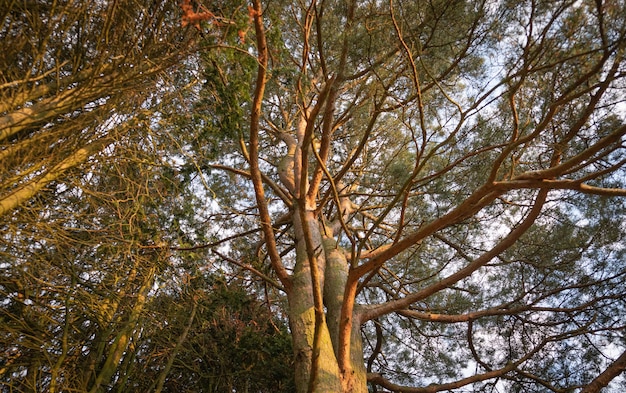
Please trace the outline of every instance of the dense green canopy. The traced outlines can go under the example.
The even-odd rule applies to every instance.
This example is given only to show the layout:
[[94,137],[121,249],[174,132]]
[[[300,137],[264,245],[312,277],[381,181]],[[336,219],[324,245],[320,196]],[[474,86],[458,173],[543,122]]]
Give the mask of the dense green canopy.
[[411,392],[599,392],[618,392],[626,389],[626,250],[624,246],[626,199],[626,4],[616,0],[548,1],[278,1],[150,2],[4,1],[0,2],[0,312],[0,392],[64,391]]

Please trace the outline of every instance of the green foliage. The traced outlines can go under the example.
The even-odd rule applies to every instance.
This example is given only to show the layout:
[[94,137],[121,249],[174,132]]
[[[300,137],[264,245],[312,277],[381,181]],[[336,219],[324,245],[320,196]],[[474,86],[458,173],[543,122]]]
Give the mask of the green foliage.
[[[620,1],[374,1],[262,2],[261,9],[269,55],[257,146],[248,137],[261,48],[245,1],[190,2],[198,13],[204,6],[220,18],[182,29],[178,3],[130,2],[10,2],[0,13],[0,174],[0,203],[23,190],[36,190],[0,216],[0,391],[231,392],[292,392],[308,383],[310,343],[300,344],[298,337],[314,337],[312,319],[299,319],[291,310],[313,310],[307,262],[325,252],[341,261],[357,288],[352,322],[360,321],[368,371],[382,375],[369,388],[376,392],[395,384],[450,391],[574,391],[609,368],[616,352],[623,349],[626,287],[624,200],[626,185],[623,107],[626,13]],[[342,275],[327,268],[324,311],[331,344],[322,359],[338,359],[341,337],[339,314],[351,300]],[[309,223],[296,214],[297,190],[278,173],[289,149],[308,155],[308,171],[289,174],[309,181]],[[302,138],[305,129],[325,144],[316,157]],[[262,171],[263,194],[251,184],[251,163]],[[83,161],[67,164],[67,159],[88,146],[96,146]],[[349,360],[365,390],[359,353]],[[275,242],[267,241],[259,223],[270,222]],[[325,244],[342,245],[347,250],[323,250],[321,227]],[[251,147],[258,148],[258,162],[250,162]],[[316,229],[309,239],[304,237],[304,225]],[[307,251],[306,240],[321,245]],[[291,374],[299,369],[299,387]],[[290,282],[294,271],[305,272]]]
[[251,101],[251,89],[256,63],[252,56],[235,51],[228,51],[217,53],[211,51],[206,54],[203,60],[207,65],[202,76],[204,81],[203,96],[194,109],[196,116],[206,116],[206,131],[212,133],[212,137],[228,137],[232,139],[238,138],[242,135],[246,125],[249,111],[245,104]]
[[[284,322],[273,317],[265,304],[258,301],[237,282],[227,283],[225,277],[216,276],[207,278],[194,278],[182,293],[163,293],[155,299],[152,310],[154,325],[146,325],[146,330],[137,344],[136,373],[144,376],[130,381],[125,391],[144,391],[149,388],[146,384],[157,378],[172,348],[172,341],[179,336],[182,329],[188,322],[190,310],[194,303],[198,310],[190,328],[189,334],[179,350],[172,368],[168,373],[163,392],[222,392],[226,391],[257,392],[293,392],[293,383],[291,339]],[[145,384],[136,384],[142,380]]]

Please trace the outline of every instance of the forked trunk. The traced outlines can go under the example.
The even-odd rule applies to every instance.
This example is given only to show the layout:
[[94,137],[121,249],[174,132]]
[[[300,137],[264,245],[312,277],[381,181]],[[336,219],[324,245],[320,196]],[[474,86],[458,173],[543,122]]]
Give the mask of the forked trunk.
[[[337,359],[341,307],[343,303],[343,296],[348,270],[347,262],[342,250],[338,248],[332,236],[324,236],[320,231],[320,224],[311,211],[305,214],[305,223],[301,222],[296,211],[294,220],[297,246],[297,261],[293,277],[293,288],[298,288],[289,295],[289,313],[295,357],[295,369],[297,392],[307,392],[310,388],[311,378],[313,378],[312,392],[348,392],[363,393],[367,392],[366,381],[366,374],[364,366],[360,331],[357,319],[353,325],[351,337],[351,349],[349,371],[342,375]],[[320,275],[323,279],[320,285],[323,290],[325,314],[321,316],[322,320],[319,333],[319,347],[314,354],[315,314],[313,293],[314,289],[311,274],[309,260],[303,236],[303,225],[307,225],[315,248]],[[317,369],[313,366],[317,355]]]

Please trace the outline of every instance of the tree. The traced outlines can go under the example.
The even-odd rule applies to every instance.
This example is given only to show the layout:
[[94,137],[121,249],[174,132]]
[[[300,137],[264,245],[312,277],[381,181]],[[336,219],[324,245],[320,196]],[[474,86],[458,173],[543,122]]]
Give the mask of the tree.
[[[2,8],[2,103],[0,107],[0,292],[1,383],[5,391],[82,391],[175,390],[191,376],[215,384],[214,371],[243,355],[258,356],[260,364],[276,367],[252,347],[268,339],[266,350],[283,360],[282,319],[290,322],[296,391],[342,392],[390,391],[596,391],[610,384],[623,386],[625,285],[624,246],[624,113],[626,9],[618,1],[368,1],[244,2],[183,3],[99,2],[93,4],[13,2]],[[230,335],[250,340],[208,372],[189,360],[214,355],[210,340]],[[225,381],[232,388],[263,390],[268,376],[252,366],[250,375]],[[240,321],[278,328],[275,336],[243,327]],[[245,295],[224,283],[245,288]],[[263,301],[248,301],[250,293]]]
[[[239,137],[221,145],[222,156],[211,167],[211,184],[218,189],[220,228],[240,228],[239,234],[228,231],[223,242],[233,239],[224,259],[266,278],[285,297],[294,351],[297,392],[352,392],[386,389],[401,392],[430,392],[454,390],[568,391],[586,386],[592,392],[595,378],[605,374],[610,381],[619,375],[624,343],[624,225],[624,108],[626,25],[624,3],[615,1],[487,2],[443,1],[335,2],[255,2],[248,10],[251,27],[232,51],[211,52],[204,56],[206,85],[212,87],[203,103],[216,118],[207,126]],[[239,87],[247,82],[254,87],[247,91]],[[257,64],[249,64],[250,53],[254,54]]]
[[182,34],[175,35],[170,8],[133,1],[123,6],[108,2],[90,4],[23,2],[3,2],[1,31],[3,55],[0,78],[2,104],[0,108],[0,141],[3,147],[0,159],[3,163],[0,187],[0,215],[4,216],[13,209],[23,204],[70,169],[78,166],[116,140],[116,131],[120,136],[151,115],[151,108],[158,99],[155,89],[163,83],[164,71],[172,68],[189,54],[188,47],[191,41]]
[[189,392],[290,392],[294,391],[291,355],[291,340],[284,321],[270,316],[267,305],[256,299],[243,284],[236,279],[229,280],[223,276],[206,277],[200,274],[188,277],[186,283],[163,292],[152,302],[149,313],[142,326],[145,330],[136,344],[135,357],[126,375],[127,383],[122,391]]
[[[274,392],[276,384],[290,392],[289,362],[284,357],[291,352],[283,320],[270,318],[263,303],[252,298],[252,291],[212,284],[213,270],[205,277],[199,269],[212,264],[202,249],[176,256],[164,245],[171,241],[180,245],[208,241],[201,229],[204,222],[201,178],[197,177],[198,157],[191,163],[183,159],[201,151],[204,161],[215,157],[206,147],[219,137],[190,130],[191,107],[198,88],[196,49],[200,36],[195,27],[181,27],[181,9],[174,2],[52,2],[2,2],[0,42],[4,57],[0,61],[0,286],[0,392],[72,391],[85,392],[180,391],[184,387],[198,391],[222,390],[229,386]],[[275,371],[261,375],[260,367],[270,367]],[[235,360],[246,367],[235,371]],[[239,347],[225,340],[240,339]],[[194,364],[199,353],[204,364]],[[207,284],[201,288],[189,281]]]
[[176,5],[141,2],[73,2],[3,1],[0,10],[0,87],[0,331],[0,384],[2,391],[102,391],[119,372],[117,367],[129,358],[125,354],[139,334],[140,321],[150,300],[149,293],[168,262],[169,255],[156,245],[165,214],[172,211],[161,206],[154,194],[171,192],[181,179],[164,176],[161,163],[168,142],[149,133],[159,107],[170,104],[184,92],[177,87],[181,61],[188,58],[193,36],[181,30]]

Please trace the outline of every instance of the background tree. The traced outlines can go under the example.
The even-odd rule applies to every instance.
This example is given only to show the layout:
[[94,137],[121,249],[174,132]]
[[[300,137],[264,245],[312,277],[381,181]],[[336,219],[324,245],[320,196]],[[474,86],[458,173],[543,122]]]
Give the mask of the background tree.
[[[195,53],[200,36],[194,27],[182,29],[179,4],[143,2],[4,2],[0,5],[0,87],[0,391],[23,392],[48,391],[128,391],[158,380],[158,390],[188,382],[192,372],[180,372],[176,363],[168,366],[177,373],[165,383],[167,364],[178,355],[169,351],[171,344],[182,347],[185,341],[171,338],[186,327],[190,342],[204,341],[213,342],[202,328],[208,323],[207,300],[188,297],[178,305],[180,287],[193,269],[212,264],[201,249],[175,260],[164,244],[174,239],[178,245],[208,241],[202,232],[193,233],[208,218],[199,213],[205,204],[198,198],[204,185],[194,172],[199,162],[184,162],[186,143],[207,145],[214,136],[161,125],[188,122],[197,85]],[[256,366],[281,359],[279,352],[289,352],[280,320],[275,322],[276,330],[269,331],[262,314],[240,290],[235,306],[247,311],[239,320],[235,314],[216,325],[248,323],[259,328],[246,331],[245,338],[256,344],[265,336],[268,345],[255,352]],[[236,377],[256,388],[264,382],[250,380],[250,370],[244,368]],[[162,357],[142,358],[145,352],[161,344]],[[219,362],[213,362],[204,370],[215,377]],[[221,355],[228,354],[228,344],[222,341]],[[151,366],[154,373],[139,369],[145,365]],[[226,387],[228,382],[218,381],[215,386]],[[201,348],[215,355],[215,348]],[[187,361],[194,352],[181,356]],[[199,317],[188,317],[191,310]],[[163,342],[168,335],[172,342]]]
[[163,292],[154,300],[143,325],[144,331],[135,351],[136,355],[130,366],[124,391],[205,392],[237,391],[242,392],[290,392],[294,390],[293,382],[291,340],[284,322],[270,315],[267,305],[251,296],[248,287],[236,279],[230,280],[223,276],[208,277],[199,274],[189,277],[186,284]]
[[2,323],[2,352],[4,361],[0,369],[3,391],[99,391],[110,382],[125,351],[137,333],[136,327],[157,274],[163,270],[166,254],[150,245],[158,238],[157,220],[150,219],[158,209],[151,192],[172,188],[168,180],[154,176],[160,148],[149,142],[148,130],[156,109],[170,99],[173,84],[163,77],[188,55],[189,39],[177,32],[171,8],[142,2],[80,4],[73,2],[4,2],[0,8],[0,38],[3,55],[0,65],[1,104],[0,109],[0,203]]
[[52,4],[36,2],[5,2],[2,8],[2,24],[1,28],[3,57],[1,65],[2,100],[0,124],[0,141],[3,145],[1,160],[4,164],[0,189],[0,214],[5,215],[12,209],[22,204],[69,169],[75,167],[116,140],[115,132],[125,135],[134,124],[148,119],[158,98],[154,93],[159,83],[164,84],[164,70],[178,64],[187,53],[188,40],[174,29],[172,9],[132,2],[122,6],[108,2],[86,5],[62,2]]
[[[238,228],[248,247],[239,248],[240,238],[227,251],[228,259],[240,266],[270,266],[287,300],[298,391],[360,391],[384,389],[405,392],[432,392],[459,389],[525,391],[599,390],[590,383],[606,371],[613,380],[623,368],[624,333],[624,199],[624,58],[626,26],[624,3],[611,1],[503,2],[428,1],[267,3],[255,1],[248,11],[255,30],[248,31],[239,63],[219,51],[206,56],[208,85],[219,86],[209,94],[217,118],[228,119],[231,106],[249,113],[249,124],[227,123],[240,134],[238,151],[224,143],[220,160],[212,166],[212,183],[229,193],[219,195],[229,213],[220,216],[225,227]],[[249,52],[257,56],[256,75],[249,79],[254,91],[240,91],[240,78],[247,78]]]

